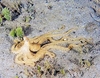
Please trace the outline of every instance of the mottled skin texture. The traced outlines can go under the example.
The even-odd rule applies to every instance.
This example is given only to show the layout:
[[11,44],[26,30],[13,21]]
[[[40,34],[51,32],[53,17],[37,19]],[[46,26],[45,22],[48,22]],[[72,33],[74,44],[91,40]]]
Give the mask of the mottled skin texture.
[[[22,41],[18,41],[16,40],[14,44],[13,44],[11,48],[11,52],[15,53],[16,55],[15,59],[15,63],[28,65],[33,66],[35,66],[35,62],[39,61],[39,60],[44,58],[45,55],[47,55],[51,57],[51,58],[55,57],[55,54],[54,53],[50,51],[50,49],[54,49],[63,50],[64,52],[68,52],[69,50],[73,50],[72,49],[77,51],[81,53],[83,52],[82,47],[87,44],[90,43],[91,43],[91,39],[88,39],[81,37],[76,38],[69,36],[69,33],[76,29],[77,28],[73,29],[75,28],[71,29],[64,33],[58,34],[60,33],[55,33],[57,34],[50,32],[49,32],[40,36],[32,38],[30,38],[24,37]],[[56,37],[61,37],[58,39],[53,39]],[[55,32],[60,32],[58,31],[52,31]],[[65,45],[67,46],[63,46],[63,44]]]

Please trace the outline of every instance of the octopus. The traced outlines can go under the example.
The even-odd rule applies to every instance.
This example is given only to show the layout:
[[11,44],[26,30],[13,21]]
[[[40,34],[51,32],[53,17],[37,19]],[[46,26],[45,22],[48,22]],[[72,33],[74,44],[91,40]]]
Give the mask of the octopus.
[[70,33],[77,29],[78,28],[73,28],[65,32],[61,33],[60,32],[59,34],[60,30],[55,30],[42,35],[31,38],[29,38],[25,36],[24,35],[23,40],[14,40],[14,43],[11,48],[11,52],[16,54],[15,59],[15,63],[22,65],[23,64],[27,65],[32,66],[34,67],[39,60],[44,58],[46,55],[50,57],[50,58],[54,58],[56,55],[52,50],[52,49],[61,50],[64,52],[69,52],[70,50],[74,50],[80,53],[83,53],[83,46],[89,44],[93,43],[92,42],[92,39],[91,38],[87,39],[83,37],[76,37],[78,38],[70,36]]

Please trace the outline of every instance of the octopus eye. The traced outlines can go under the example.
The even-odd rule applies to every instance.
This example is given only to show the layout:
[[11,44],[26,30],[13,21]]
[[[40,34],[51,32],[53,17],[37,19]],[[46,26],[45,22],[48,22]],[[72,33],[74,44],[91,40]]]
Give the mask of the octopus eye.
[[30,50],[31,53],[36,54],[37,52],[38,51],[34,51]]

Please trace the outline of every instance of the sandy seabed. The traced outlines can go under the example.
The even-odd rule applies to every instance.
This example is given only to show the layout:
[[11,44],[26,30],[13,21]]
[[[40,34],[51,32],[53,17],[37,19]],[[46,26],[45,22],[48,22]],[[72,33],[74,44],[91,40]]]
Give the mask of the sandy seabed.
[[[12,21],[4,21],[2,26],[0,28],[0,78],[100,78],[100,22],[100,10],[99,12],[100,6],[100,1],[98,0],[21,0],[21,13],[17,16],[16,14],[16,18]],[[28,23],[30,25],[29,28],[26,28],[25,30],[25,34],[29,37],[39,36],[40,35],[52,30],[55,30],[62,27],[66,27],[64,29],[65,31],[71,28],[78,27],[79,27],[79,30],[75,31],[75,33],[71,35],[77,36],[81,36],[87,38],[92,38],[94,44],[91,46],[86,46],[91,48],[87,52],[80,55],[79,53],[73,51],[67,52],[69,53],[64,53],[61,51],[54,51],[57,56],[53,59],[51,59],[47,56],[42,60],[38,62],[37,63],[35,67],[32,67],[24,65],[19,65],[15,63],[14,62],[14,58],[15,56],[10,50],[12,43],[12,39],[9,35],[10,29],[11,29],[18,26],[27,27],[27,24],[27,23],[22,23],[25,16],[31,17],[31,19]],[[13,4],[19,2],[16,0],[1,0],[1,3],[7,6],[11,10]],[[87,60],[90,64],[89,68],[87,65],[85,66],[79,63],[79,60],[82,59],[82,61]],[[45,70],[45,63],[52,65],[50,69],[49,70]],[[42,74],[38,72],[38,68],[40,65]],[[59,70],[63,70],[64,71],[63,73]]]

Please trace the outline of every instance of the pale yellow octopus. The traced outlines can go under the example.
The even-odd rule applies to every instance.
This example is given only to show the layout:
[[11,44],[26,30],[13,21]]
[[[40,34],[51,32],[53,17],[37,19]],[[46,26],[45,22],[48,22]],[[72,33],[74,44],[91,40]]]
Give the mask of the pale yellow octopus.
[[[28,65],[33,66],[35,66],[35,63],[41,59],[43,59],[45,55],[47,55],[51,57],[51,58],[55,57],[55,54],[52,52],[48,50],[53,49],[55,49],[62,50],[66,52],[67,52],[72,49],[77,51],[81,53],[83,52],[82,47],[87,44],[90,43],[91,43],[91,39],[88,39],[81,37],[76,38],[69,36],[69,32],[70,34],[74,29],[75,31],[74,27],[73,29],[71,29],[64,33],[58,34],[60,33],[51,33],[54,31],[50,32],[49,32],[40,36],[32,38],[30,38],[24,37],[22,41],[14,41],[16,42],[12,45],[11,49],[11,53],[12,52],[16,54],[15,61],[15,63]],[[61,37],[58,39],[54,39],[54,37]],[[66,46],[61,45],[63,44],[66,44]]]

